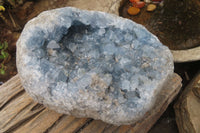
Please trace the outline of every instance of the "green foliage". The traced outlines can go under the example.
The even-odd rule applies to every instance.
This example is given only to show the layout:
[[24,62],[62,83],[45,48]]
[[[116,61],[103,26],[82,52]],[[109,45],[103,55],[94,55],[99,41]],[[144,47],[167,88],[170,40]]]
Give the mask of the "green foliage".
[[3,63],[2,62],[0,69],[0,75],[4,75],[5,73],[5,69],[6,69]]
[[9,57],[9,53],[5,51],[8,47],[8,43],[6,42],[2,43],[0,45],[1,54],[0,55],[0,59],[7,59]]
[[8,44],[6,41],[4,43],[0,43],[0,60],[2,60],[2,62],[0,64],[0,75],[4,75],[5,73],[6,67],[4,65],[5,62],[9,60],[10,56],[11,55],[7,52]]

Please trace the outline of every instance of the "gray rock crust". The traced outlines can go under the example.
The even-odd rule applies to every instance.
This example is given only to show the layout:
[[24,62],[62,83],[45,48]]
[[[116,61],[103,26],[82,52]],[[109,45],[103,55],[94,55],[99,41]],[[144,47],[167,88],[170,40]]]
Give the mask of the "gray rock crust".
[[174,67],[173,64],[173,59],[169,49],[161,44],[159,40],[142,26],[131,21],[120,17],[102,12],[81,10],[75,8],[67,7],[43,12],[37,17],[27,23],[17,43],[17,64],[18,72],[25,90],[37,101],[60,113],[69,114],[78,117],[90,117],[96,119],[100,119],[105,122],[117,125],[133,124],[142,118],[152,107],[156,98],[166,81],[172,76]]

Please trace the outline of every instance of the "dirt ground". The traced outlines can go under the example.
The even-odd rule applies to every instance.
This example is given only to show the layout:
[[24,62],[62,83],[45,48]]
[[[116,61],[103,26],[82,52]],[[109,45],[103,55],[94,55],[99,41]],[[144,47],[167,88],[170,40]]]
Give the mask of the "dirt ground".
[[[9,62],[5,64],[6,68],[6,72],[5,75],[0,75],[0,85],[2,84],[12,77],[17,74],[16,63],[16,42],[21,33],[23,28],[27,21],[36,16],[42,11],[60,7],[64,7],[67,3],[67,0],[51,0],[53,1],[45,0],[28,0],[21,6],[15,9],[10,9],[5,11],[3,14],[7,20],[7,23],[1,19],[0,20],[0,42],[7,41],[9,45],[8,50],[8,51],[11,56],[11,58]],[[161,130],[164,133],[178,133],[178,131],[175,120],[175,115],[173,109],[173,103],[172,102],[166,111],[155,125],[150,131],[150,133],[160,133]],[[200,62],[200,60],[196,62],[195,62],[175,64],[175,72],[179,74],[182,78],[183,80],[183,84],[182,91],[185,86],[186,86],[199,70]],[[153,14],[149,13],[148,13],[143,9],[141,13],[138,15],[134,17],[130,16],[126,13],[126,11],[130,3],[126,3],[120,10],[120,15],[127,18],[134,20],[134,21],[143,25],[148,29],[153,32],[152,28],[153,29],[147,22],[152,19]],[[169,39],[170,37],[168,39],[164,39],[165,44],[167,44],[170,40],[170,44],[173,41]],[[163,36],[167,36],[160,33],[156,33],[157,36],[158,34],[163,42],[162,37]],[[15,25],[13,24],[11,17],[12,17],[14,21]],[[159,21],[155,22],[159,24]],[[12,16],[10,17],[9,12]],[[166,42],[165,40],[169,40],[169,41]]]
[[[198,15],[194,15],[200,13],[197,11],[190,11],[192,12],[186,14],[185,12],[179,11],[182,13],[174,12],[169,12],[166,14],[164,9],[158,3],[156,10],[152,12],[147,12],[146,9],[146,5],[145,7],[141,9],[141,11],[138,15],[134,16],[128,15],[127,10],[132,4],[127,0],[121,7],[119,11],[120,15],[121,16],[132,20],[143,25],[144,26],[151,32],[156,35],[163,44],[174,50],[179,50],[193,48],[200,45],[200,30],[198,29],[199,23],[198,18],[199,20]],[[188,18],[192,16],[194,17],[190,18]]]

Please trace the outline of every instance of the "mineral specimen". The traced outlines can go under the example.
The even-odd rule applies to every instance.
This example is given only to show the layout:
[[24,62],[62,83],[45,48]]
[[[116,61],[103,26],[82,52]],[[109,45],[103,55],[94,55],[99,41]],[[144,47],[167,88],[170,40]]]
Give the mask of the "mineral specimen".
[[117,125],[126,124],[133,124],[142,118],[153,106],[154,102],[163,86],[173,73],[173,60],[169,49],[161,44],[159,40],[142,26],[130,20],[113,15],[101,12],[80,10],[75,8],[67,7],[43,12],[37,17],[27,23],[17,43],[17,66],[20,78],[25,89],[35,100],[58,112],[73,115],[79,117],[90,117],[96,119],[100,119],[108,123]]

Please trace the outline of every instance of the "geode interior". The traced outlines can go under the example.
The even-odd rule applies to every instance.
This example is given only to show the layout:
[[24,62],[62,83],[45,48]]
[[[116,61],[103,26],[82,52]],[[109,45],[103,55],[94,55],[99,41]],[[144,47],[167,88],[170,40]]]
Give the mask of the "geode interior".
[[42,13],[37,17],[27,23],[17,43],[17,67],[21,80],[26,91],[37,101],[61,113],[70,114],[79,117],[91,117],[95,119],[100,119],[106,122],[117,125],[126,124],[133,124],[144,116],[144,114],[150,110],[159,92],[163,85],[173,73],[173,61],[172,56],[168,48],[162,45],[159,40],[142,26],[131,21],[123,18],[101,12],[79,10],[79,9],[67,7],[48,11]]

